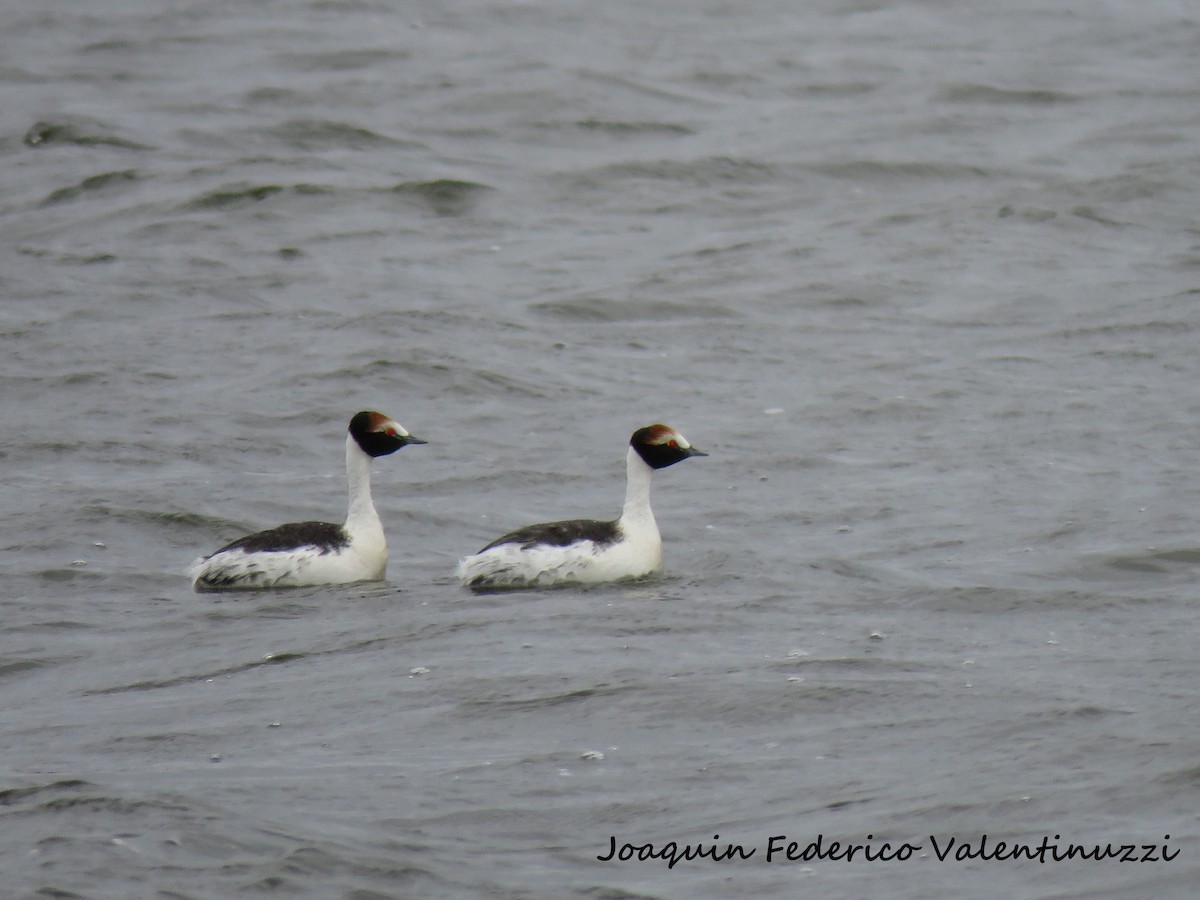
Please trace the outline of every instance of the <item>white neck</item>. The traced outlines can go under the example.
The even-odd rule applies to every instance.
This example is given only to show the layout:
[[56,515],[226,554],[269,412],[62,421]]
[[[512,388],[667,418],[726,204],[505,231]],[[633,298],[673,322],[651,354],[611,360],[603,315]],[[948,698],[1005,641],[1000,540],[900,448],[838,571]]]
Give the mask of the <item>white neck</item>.
[[627,488],[625,501],[621,517],[622,524],[626,526],[634,525],[647,526],[657,529],[650,503],[650,490],[653,471],[631,446],[627,453]]
[[382,525],[373,504],[370,485],[370,457],[360,448],[352,436],[348,435],[346,443],[346,464],[349,498],[348,514],[345,524],[346,530],[352,534],[365,528],[381,529]]

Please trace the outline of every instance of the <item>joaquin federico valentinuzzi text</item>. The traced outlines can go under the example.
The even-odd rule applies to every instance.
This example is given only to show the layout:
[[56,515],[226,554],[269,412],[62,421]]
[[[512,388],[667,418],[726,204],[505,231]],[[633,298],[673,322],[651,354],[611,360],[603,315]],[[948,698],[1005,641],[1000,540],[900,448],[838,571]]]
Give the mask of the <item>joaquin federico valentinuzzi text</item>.
[[[927,842],[937,861],[1008,861],[1065,862],[1073,860],[1130,862],[1172,862],[1181,851],[1169,847],[1170,834],[1164,835],[1162,844],[1095,843],[1091,844],[1061,843],[1061,835],[1043,836],[1040,842],[992,841],[986,833],[967,841],[957,836],[940,837],[930,834]],[[788,839],[787,835],[769,836],[762,858],[765,862],[800,861],[890,862],[929,857],[922,843],[874,843],[874,835],[868,834],[864,843],[826,841],[822,833],[806,844]],[[680,862],[702,859],[718,862],[752,859],[758,855],[759,847],[734,843],[718,844],[720,835],[713,835],[713,843],[680,844],[676,842],[635,844],[630,842],[619,843],[616,835],[610,835],[607,850],[596,857],[599,861],[663,861],[672,869]]]

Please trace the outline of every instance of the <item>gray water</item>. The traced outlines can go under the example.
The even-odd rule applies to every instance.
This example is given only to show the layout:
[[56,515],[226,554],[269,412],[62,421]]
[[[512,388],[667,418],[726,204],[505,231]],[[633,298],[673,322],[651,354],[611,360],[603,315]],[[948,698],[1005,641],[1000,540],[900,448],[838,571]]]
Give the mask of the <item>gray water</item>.
[[[1200,879],[1200,660],[1195,632],[1200,391],[1200,19],[1192,2],[580,2],[57,3],[9,0],[0,45],[0,454],[4,523],[0,530],[0,860],[6,897],[318,897],[1187,897]],[[664,576],[635,586],[474,596],[453,582],[454,561],[509,528],[551,518],[617,514],[628,434],[661,419],[712,455],[657,474],[653,501],[667,548]],[[387,583],[234,596],[194,594],[182,573],[193,558],[250,529],[344,514],[343,433],[352,413],[376,407],[430,442],[374,463],[374,492],[392,547]],[[938,858],[951,838],[975,846],[1166,845],[1171,862]],[[775,838],[915,848],[907,860],[765,858]],[[599,860],[620,845],[740,845],[750,859]]]

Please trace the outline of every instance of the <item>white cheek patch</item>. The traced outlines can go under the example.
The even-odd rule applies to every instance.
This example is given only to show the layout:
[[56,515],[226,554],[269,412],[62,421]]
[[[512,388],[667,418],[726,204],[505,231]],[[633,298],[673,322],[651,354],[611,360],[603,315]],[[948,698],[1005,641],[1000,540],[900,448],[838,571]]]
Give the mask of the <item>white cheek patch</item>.
[[670,446],[673,442],[679,449],[686,450],[691,449],[691,445],[682,434],[674,431],[668,431],[653,443],[657,446]]

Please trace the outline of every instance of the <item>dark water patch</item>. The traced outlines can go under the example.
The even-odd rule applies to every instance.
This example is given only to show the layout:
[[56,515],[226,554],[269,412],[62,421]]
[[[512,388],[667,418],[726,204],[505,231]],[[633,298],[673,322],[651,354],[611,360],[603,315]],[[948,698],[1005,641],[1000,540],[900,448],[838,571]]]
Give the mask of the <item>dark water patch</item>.
[[42,147],[60,144],[89,147],[94,146],[107,146],[135,150],[150,150],[154,147],[115,134],[109,127],[97,122],[80,119],[64,119],[57,121],[38,121],[25,132],[23,140],[28,147]]
[[1111,322],[1098,325],[1065,329],[1053,333],[1056,337],[1073,338],[1100,336],[1118,336],[1123,334],[1136,335],[1148,332],[1169,335],[1181,334],[1195,329],[1197,323],[1185,320],[1170,320],[1154,319],[1154,320],[1135,322]]
[[57,664],[60,660],[45,658],[7,658],[0,661],[0,679]]
[[846,82],[824,82],[803,84],[791,89],[789,93],[799,96],[817,98],[823,98],[827,97],[837,99],[860,96],[877,90],[879,86],[875,83],[859,81],[848,81]]
[[59,793],[68,791],[73,792],[95,787],[92,783],[81,779],[67,779],[46,784],[15,788],[0,789],[0,806],[12,806],[47,792]]
[[1126,710],[1112,709],[1091,704],[1084,704],[1074,707],[1047,710],[1029,714],[1024,717],[1025,721],[1035,724],[1050,721],[1090,720],[1103,718],[1115,715],[1134,715],[1134,710]]
[[311,103],[311,98],[308,94],[291,88],[273,87],[263,87],[249,90],[243,96],[244,101],[249,104],[258,104],[276,107],[287,105],[307,105]]
[[1200,549],[1178,549],[1180,550],[1153,551],[1154,557],[1161,561],[1169,563],[1177,563],[1189,565],[1200,565]]
[[[260,659],[237,664],[206,672],[191,673],[164,679],[148,679],[123,685],[87,690],[84,695],[106,695],[153,690],[222,677],[236,675],[270,666],[289,664],[310,658],[323,657],[378,649],[390,643],[388,638],[366,638],[328,649],[296,651],[284,651],[267,654]],[[255,614],[261,616],[264,612],[283,608],[274,604],[254,609]],[[304,612],[311,612],[314,608],[308,607]],[[298,591],[305,588],[293,588]]]
[[169,47],[173,50],[179,46],[202,45],[212,40],[204,34],[172,34],[159,36],[144,40],[136,40],[124,38],[107,39],[87,44],[80,48],[83,53],[97,52],[102,53],[110,52],[125,57],[132,53],[155,47]]
[[1016,217],[1027,222],[1038,223],[1050,221],[1057,218],[1058,214],[1056,210],[1034,207],[1026,207],[1016,208],[1009,204],[1004,204],[997,210],[997,218],[1005,218]]
[[[92,624],[70,620],[52,620],[43,622],[24,623],[0,627],[0,633],[14,633],[50,631],[51,632],[93,628],[97,627]],[[15,548],[2,548],[6,550]]]
[[683,258],[687,257],[706,258],[723,257],[727,255],[737,255],[752,250],[757,250],[763,246],[762,242],[752,241],[744,241],[722,246],[708,246],[672,256],[671,258]]
[[356,365],[327,372],[314,373],[298,380],[297,385],[318,384],[323,382],[342,383],[349,379],[356,381],[379,379],[384,381],[401,379],[407,383],[422,382],[437,386],[437,391],[465,396],[484,394],[495,394],[533,398],[545,398],[550,392],[540,383],[511,374],[505,374],[451,362],[426,362],[401,359],[378,359],[364,365]]
[[1178,787],[1185,787],[1193,791],[1200,790],[1200,765],[1194,765],[1160,775],[1157,780],[1161,783]]
[[586,182],[597,185],[608,185],[615,181],[646,180],[683,183],[697,187],[764,184],[778,182],[784,176],[777,166],[748,159],[725,156],[715,156],[686,161],[673,160],[635,161],[612,164],[584,173],[578,177]]
[[[387,309],[360,315],[342,311],[328,317],[328,327],[334,330],[356,329],[365,327],[372,331],[380,331],[399,336],[410,334],[414,331],[432,333],[474,325],[477,321],[477,316],[468,313],[439,309]],[[505,322],[500,322],[505,327],[521,327]]]
[[314,53],[291,53],[278,55],[277,59],[282,65],[303,72],[340,72],[360,70],[387,63],[404,61],[410,54],[406,51],[388,48],[368,49],[370,48]]
[[[837,711],[840,715],[857,708],[889,703],[889,696],[872,683],[864,686],[794,678],[785,680],[782,676],[769,684],[737,685],[734,693],[724,692],[703,696],[695,692],[682,693],[670,701],[672,716],[681,721],[692,720],[709,725],[713,723],[728,726],[755,726],[767,723],[777,725],[800,716],[817,716]],[[905,696],[912,696],[912,685],[905,683]]]
[[33,896],[40,897],[52,898],[52,900],[86,900],[85,895],[76,893],[67,889],[50,886],[41,886]]
[[522,397],[532,399],[543,399],[554,395],[555,391],[549,386],[510,374],[503,374],[489,370],[470,367],[464,368],[455,368],[451,369],[451,378],[441,386],[446,393],[462,397],[496,396],[503,397]]
[[[688,105],[704,108],[714,108],[720,105],[720,101],[686,92],[666,89],[659,85],[644,82],[624,74],[614,74],[610,71],[603,71],[584,68],[576,69],[576,74],[582,79],[593,81],[635,95],[666,101],[673,105]],[[609,95],[616,93],[610,90]]]
[[[36,374],[32,373],[18,377],[7,376],[4,380],[15,383],[30,382],[46,389],[62,387],[74,388],[94,384],[107,384],[113,374],[108,371],[78,371],[74,372],[47,374]],[[28,449],[53,453],[67,451],[79,446],[77,442],[63,441],[41,441],[23,445]]]
[[57,797],[40,803],[35,807],[25,809],[20,812],[27,814],[46,812],[64,812],[83,811],[99,813],[112,813],[120,815],[128,815],[148,810],[188,811],[189,807],[185,804],[160,800],[150,800],[134,799],[101,794],[90,796],[77,796]]
[[559,319],[593,323],[650,321],[667,322],[685,319],[724,319],[733,318],[735,314],[727,307],[700,300],[683,302],[660,299],[617,299],[595,296],[587,296],[571,299],[534,303],[528,308],[537,313]]
[[603,685],[558,693],[554,693],[531,697],[516,697],[500,696],[463,701],[458,708],[472,714],[481,713],[499,715],[506,715],[519,712],[527,712],[585,703],[590,700],[605,699],[625,693],[633,689],[629,686],[607,686]]
[[319,380],[331,379],[340,382],[349,379],[359,379],[369,382],[377,378],[399,377],[404,378],[423,377],[443,380],[451,370],[451,366],[438,362],[418,362],[407,359],[377,359],[367,363],[354,365],[328,372],[319,373],[315,377]]
[[663,900],[668,895],[658,894],[646,894],[619,887],[607,886],[594,886],[592,887],[574,889],[571,895],[579,897],[583,900]]
[[57,257],[56,261],[66,265],[75,265],[86,266],[111,263],[118,260],[118,256],[111,253],[103,252],[95,254],[63,254]]
[[875,801],[876,797],[861,797],[857,798],[851,798],[834,800],[824,804],[824,808],[831,811],[837,811],[847,809],[856,806],[870,803]]
[[83,692],[87,696],[100,696],[153,690],[221,677],[235,675],[273,665],[284,664],[302,659],[312,654],[301,652],[283,652],[275,654],[269,654],[261,659],[239,664],[208,672],[183,675],[164,679],[150,679],[112,687],[91,689]]
[[40,83],[46,80],[44,76],[30,72],[29,70],[11,66],[0,65],[0,83],[27,84]]
[[1077,217],[1085,220],[1112,227],[1122,227],[1131,224],[1119,221],[1106,216],[1089,206],[1076,206],[1071,210],[1071,214]]
[[[219,607],[202,613],[201,618],[215,622],[253,618],[288,620],[299,619],[319,611],[321,607],[317,605],[273,601],[260,606],[249,605],[246,597],[238,596],[236,591],[228,594],[212,594],[210,601]],[[286,593],[292,591],[304,591],[303,587],[293,589],[281,589]],[[221,604],[226,604],[228,608],[220,608]]]
[[919,604],[931,610],[939,612],[974,612],[994,615],[1050,609],[1074,610],[1081,612],[1123,604],[1126,600],[1079,590],[1030,590],[979,585],[932,589],[915,594]]
[[339,893],[338,897],[367,900],[400,896],[428,896],[432,890],[438,896],[434,887],[440,880],[432,871],[415,863],[365,856],[360,848],[310,843],[298,847],[255,869],[262,874],[244,890],[274,895],[302,893],[301,886],[312,883],[315,878],[325,882],[332,878],[385,885],[388,893],[380,893],[365,887],[353,888]]
[[112,745],[120,745],[156,747],[169,744],[175,744],[205,742],[211,742],[211,735],[183,732],[161,733],[113,737],[108,743]]
[[874,676],[891,677],[897,674],[910,675],[931,675],[942,671],[945,667],[939,663],[926,663],[902,659],[896,659],[870,655],[835,657],[806,655],[798,652],[769,663],[767,667],[774,670],[796,671],[813,669],[838,672],[863,673]]
[[267,133],[295,148],[305,150],[328,148],[371,149],[403,143],[364,127],[331,120],[291,120],[268,129]]
[[1123,572],[1143,574],[1165,574],[1200,566],[1200,549],[1186,549],[1165,550],[1165,551],[1150,549],[1140,553],[1114,555],[1101,557],[1102,564],[1110,568]]
[[880,289],[862,289],[848,293],[845,285],[817,282],[791,287],[768,298],[773,302],[786,304],[789,308],[801,303],[811,306],[833,309],[843,309],[856,312],[871,309],[887,309],[895,299],[892,292]]
[[[1075,183],[1066,186],[1066,193],[1090,203],[1102,203],[1121,204],[1169,196],[1178,192],[1180,187],[1179,182],[1147,173],[1127,174],[1123,173],[1115,176]],[[1081,206],[1076,208],[1087,210],[1088,206]]]
[[61,567],[44,569],[34,573],[38,577],[49,584],[59,584],[71,582],[100,582],[108,577],[106,573],[90,570],[84,565],[74,565],[69,567]]
[[965,83],[951,86],[944,89],[941,94],[941,99],[953,103],[972,103],[1005,104],[1032,106],[1047,106],[1074,103],[1079,102],[1082,98],[1074,94],[1046,89],[1030,88],[1024,89],[1002,88],[986,85]]
[[[664,136],[687,136],[695,134],[694,130],[684,125],[662,122],[638,122],[591,119],[573,121],[569,126],[584,132],[617,137]],[[557,123],[550,123],[543,127],[558,128],[562,126]]]
[[188,202],[187,207],[194,209],[223,209],[239,207],[261,202],[286,191],[287,187],[280,185],[257,185],[242,187],[234,187],[207,192]]
[[232,529],[244,528],[244,524],[220,517],[185,511],[162,510],[120,506],[104,503],[90,503],[81,508],[81,520],[90,523],[112,521],[128,523],[153,528],[160,528],[204,531],[226,531]]
[[123,56],[138,51],[142,46],[141,42],[125,39],[110,39],[86,44],[79,48],[81,53],[99,53],[112,52]]
[[55,190],[42,201],[41,206],[48,206],[66,202],[116,185],[126,185],[138,181],[141,177],[136,170],[122,170],[103,173],[86,178],[75,185]]
[[891,574],[881,567],[868,564],[863,562],[836,557],[814,558],[809,561],[809,567],[817,571],[828,572],[837,576],[871,584],[890,583],[894,580]]
[[883,183],[901,181],[936,181],[989,179],[993,174],[980,166],[934,161],[894,161],[859,159],[851,159],[834,162],[811,165],[812,171],[833,178],[870,183]]
[[471,211],[478,203],[483,196],[494,189],[487,185],[475,182],[452,179],[438,179],[430,181],[402,182],[392,189],[394,193],[402,198],[442,216],[450,217],[463,215]]

